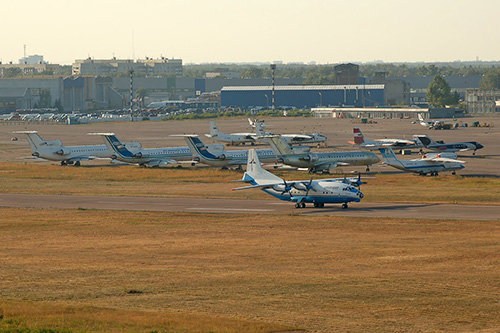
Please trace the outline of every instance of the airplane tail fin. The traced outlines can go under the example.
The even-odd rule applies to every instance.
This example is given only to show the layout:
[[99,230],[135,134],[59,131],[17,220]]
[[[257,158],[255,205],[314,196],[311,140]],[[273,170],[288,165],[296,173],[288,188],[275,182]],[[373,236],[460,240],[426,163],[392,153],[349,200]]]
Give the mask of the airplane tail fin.
[[265,132],[264,130],[261,122],[255,122],[255,128],[256,134],[258,137],[262,137],[265,136]]
[[214,155],[210,152],[208,147],[195,135],[184,135],[184,137],[194,157],[199,159],[201,157],[209,159],[217,159],[218,157]]
[[[121,141],[116,137],[114,133],[97,133],[97,135],[102,135],[104,139],[104,141],[110,152],[113,152],[119,155],[124,158],[129,158],[136,157],[136,154],[132,153],[129,149],[126,148],[125,144],[121,143]],[[94,133],[91,134],[95,135]]]
[[364,143],[365,142],[364,137],[360,129],[361,128],[355,127],[353,128],[354,138],[354,144],[356,145],[360,145]]
[[283,180],[277,176],[269,172],[262,167],[257,154],[254,149],[250,149],[248,152],[247,168],[242,180],[248,182],[249,182],[253,185],[260,185],[278,183],[283,182]]
[[390,148],[379,148],[379,150],[382,156],[385,163],[391,165],[397,165],[402,166],[402,164],[400,160],[396,157],[392,149]]
[[48,141],[43,140],[39,135],[37,131],[17,131],[13,133],[23,134],[27,135],[26,136],[32,152],[34,152],[40,148],[47,147],[61,147],[62,145],[62,141],[58,140]]
[[437,142],[436,142],[428,136],[426,135],[415,135],[414,137],[421,142],[424,147],[428,147],[426,146],[437,144]]
[[292,155],[294,154],[293,150],[287,142],[280,136],[267,136],[267,137],[272,148],[276,155]]
[[210,129],[210,136],[212,137],[216,137],[218,136],[220,132],[215,122],[216,121],[209,121]]

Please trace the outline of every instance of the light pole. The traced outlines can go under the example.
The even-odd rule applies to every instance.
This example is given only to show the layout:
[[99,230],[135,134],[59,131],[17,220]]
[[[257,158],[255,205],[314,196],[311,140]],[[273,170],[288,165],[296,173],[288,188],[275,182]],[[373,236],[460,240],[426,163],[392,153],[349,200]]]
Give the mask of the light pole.
[[320,98],[320,103],[319,105],[321,108],[322,104],[322,93],[320,92],[318,93]]
[[275,111],[275,74],[276,64],[271,64],[270,67],[272,71],[272,110]]
[[264,95],[266,98],[266,110],[270,109],[269,108],[269,98],[267,94],[264,94]]

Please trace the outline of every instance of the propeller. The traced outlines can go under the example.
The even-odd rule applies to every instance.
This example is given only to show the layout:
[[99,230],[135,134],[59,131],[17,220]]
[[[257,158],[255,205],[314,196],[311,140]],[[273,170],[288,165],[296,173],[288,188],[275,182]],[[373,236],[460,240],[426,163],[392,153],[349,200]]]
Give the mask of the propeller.
[[305,196],[307,197],[310,189],[312,189],[312,186],[313,178],[312,176],[308,185],[306,185],[306,189],[307,188]]
[[290,192],[291,188],[286,182],[286,180],[283,180],[284,186],[285,186],[283,191],[281,192],[281,196],[282,195],[287,192],[289,193],[290,197],[292,196]]

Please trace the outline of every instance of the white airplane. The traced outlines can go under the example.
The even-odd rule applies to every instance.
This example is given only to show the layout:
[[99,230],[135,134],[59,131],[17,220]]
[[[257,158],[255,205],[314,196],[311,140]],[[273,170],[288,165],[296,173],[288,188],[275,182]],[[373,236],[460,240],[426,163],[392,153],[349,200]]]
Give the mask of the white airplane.
[[359,147],[372,150],[377,149],[380,147],[393,147],[401,149],[423,148],[423,144],[419,140],[415,139],[411,140],[405,139],[379,139],[373,140],[365,139],[360,128],[354,126],[353,130],[354,136],[354,141],[350,141],[348,142]]
[[[186,141],[195,161],[208,165],[226,168],[231,165],[241,166],[246,164],[248,155],[248,150],[240,150],[224,151],[220,153],[214,153],[209,151],[204,143],[199,139],[197,135],[182,135]],[[265,163],[276,163],[276,156],[272,149],[259,149],[255,151]]]
[[[64,146],[61,140],[44,141],[39,135],[37,131],[18,131],[13,133],[25,134],[26,135],[32,151],[32,156],[53,161],[60,161],[60,165],[72,165],[79,166],[81,162],[100,158],[111,158],[112,152],[108,149],[106,145],[95,145],[73,146]],[[141,148],[140,143],[126,143],[127,148],[133,151],[135,151]]]
[[258,156],[254,149],[250,149],[248,154],[247,169],[241,181],[250,183],[250,186],[235,188],[232,190],[242,190],[246,189],[259,188],[271,195],[281,200],[295,202],[295,208],[305,208],[306,203],[313,203],[316,208],[324,207],[325,203],[329,203],[342,204],[342,208],[347,209],[349,202],[358,202],[362,199],[364,195],[358,188],[362,183],[360,177],[354,178],[341,178],[314,180],[286,181],[263,169]]
[[451,171],[454,175],[456,170],[460,170],[466,167],[462,164],[466,162],[455,159],[457,154],[451,153],[433,153],[424,155],[421,159],[405,160],[398,160],[390,147],[388,148],[379,148],[380,151],[384,160],[383,163],[404,171],[416,173],[423,175],[429,174],[432,176],[437,176],[440,171]]
[[[150,148],[142,148],[135,151],[130,150],[116,137],[114,133],[89,133],[89,135],[99,135],[103,136],[106,145],[112,153],[111,158],[122,162],[154,167],[164,166],[170,164],[176,164],[180,161],[188,161],[188,163],[197,163],[193,159],[191,152],[188,146],[180,147]],[[207,149],[215,153],[220,153],[225,150],[222,144],[208,146]]]
[[[309,134],[279,134],[284,139],[287,144],[291,145],[295,144],[314,143],[319,143],[328,140],[326,136],[316,133]],[[264,136],[275,135],[274,133],[265,132],[262,126],[262,123],[259,122],[255,123],[256,135],[255,140],[263,140]]]
[[255,128],[255,124],[258,123],[260,123],[262,127],[266,127],[265,123],[263,122],[265,121],[261,121],[257,119],[254,119],[254,120],[250,118],[248,118],[249,123],[252,128]]
[[477,142],[473,141],[466,142],[446,143],[442,141],[437,142],[432,139],[426,135],[414,135],[415,138],[420,141],[425,148],[435,151],[444,152],[453,152],[473,150],[473,154],[475,156],[476,150],[484,148],[484,146]]
[[215,121],[210,121],[210,134],[205,134],[205,136],[217,141],[226,142],[230,144],[242,144],[249,143],[255,146],[255,133],[225,133],[220,131],[216,125]]
[[419,113],[418,115],[419,121],[421,125],[431,129],[439,125],[443,125],[444,123],[444,121],[440,120],[432,121],[428,121],[424,119],[423,115]]
[[325,152],[319,153],[307,152],[309,153],[298,153],[293,151],[290,145],[287,144],[284,139],[279,136],[267,136],[268,140],[276,155],[278,163],[282,163],[300,168],[308,168],[310,173],[315,172],[329,172],[329,170],[338,166],[355,166],[366,165],[369,172],[369,166],[370,166],[379,162],[380,158],[372,152],[364,151]]

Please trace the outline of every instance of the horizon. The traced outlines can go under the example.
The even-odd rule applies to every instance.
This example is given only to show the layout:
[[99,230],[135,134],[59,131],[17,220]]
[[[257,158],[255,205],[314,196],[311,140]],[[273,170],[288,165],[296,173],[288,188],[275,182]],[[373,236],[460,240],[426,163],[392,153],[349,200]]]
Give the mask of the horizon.
[[496,62],[500,49],[496,34],[496,13],[500,12],[500,1],[484,0],[477,5],[464,0],[420,0],[405,4],[395,0],[357,0],[347,3],[333,3],[327,0],[282,0],[242,2],[227,0],[172,0],[167,3],[156,0],[144,0],[139,7],[133,0],[109,0],[104,2],[96,0],[75,0],[68,4],[59,0],[26,0],[21,6],[9,1],[3,9],[6,14],[0,22],[0,28],[3,32],[0,56],[2,63],[17,63],[23,56],[26,44],[26,55],[43,55],[45,61],[54,64],[72,65],[76,59],[110,59],[114,57],[121,59],[168,58],[182,59],[185,64],[246,63],[314,63],[318,65],[344,63],[431,63],[470,62]]

